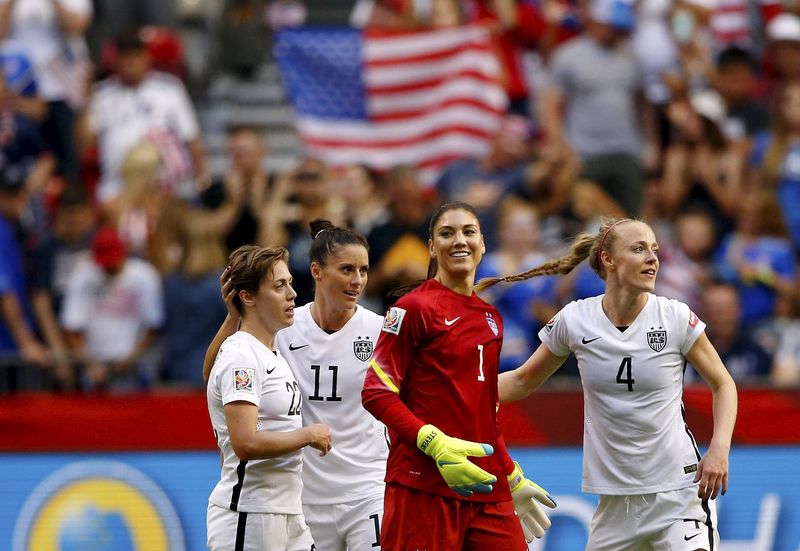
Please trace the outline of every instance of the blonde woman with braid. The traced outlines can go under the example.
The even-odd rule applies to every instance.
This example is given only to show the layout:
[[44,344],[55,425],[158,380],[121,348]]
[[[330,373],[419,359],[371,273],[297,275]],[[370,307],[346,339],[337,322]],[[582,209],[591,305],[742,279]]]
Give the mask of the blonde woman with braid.
[[[521,367],[498,376],[500,403],[522,399],[533,392],[562,365],[569,353],[575,353],[584,391],[584,436],[583,491],[601,496],[592,521],[587,547],[588,551],[654,550],[715,551],[719,543],[715,507],[711,500],[728,489],[728,458],[737,407],[736,386],[704,331],[705,324],[683,303],[652,294],[659,267],[658,245],[651,227],[632,218],[604,221],[596,235],[583,234],[575,238],[568,255],[518,275],[484,280],[477,285],[479,291],[501,281],[514,282],[545,274],[567,274],[587,257],[592,268],[606,283],[605,294],[567,304],[540,332],[541,345]],[[683,418],[682,395],[684,368],[688,360],[712,389],[714,428],[709,448],[703,457]]]

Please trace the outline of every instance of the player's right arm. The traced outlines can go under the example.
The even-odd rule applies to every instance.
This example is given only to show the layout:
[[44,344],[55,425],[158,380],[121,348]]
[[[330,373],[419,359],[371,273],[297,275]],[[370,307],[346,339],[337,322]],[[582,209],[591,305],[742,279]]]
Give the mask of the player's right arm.
[[238,329],[241,319],[233,304],[232,300],[235,293],[232,287],[229,277],[230,266],[227,266],[220,277],[221,294],[227,308],[228,312],[224,321],[209,346],[204,357],[203,368],[203,379],[206,384],[208,382],[215,359],[220,348],[225,339],[236,332]]
[[519,368],[499,374],[498,379],[498,394],[500,403],[506,403],[519,400],[529,395],[541,386],[541,384],[561,367],[568,356],[556,356],[546,345],[541,344],[527,360]]
[[[413,361],[414,352],[424,332],[424,326],[421,315],[412,304],[410,308],[395,306],[389,309],[385,316],[383,326],[367,371],[362,392],[362,404],[367,411],[401,437],[414,442],[420,430],[425,424],[406,405],[400,398],[400,390],[407,368]],[[405,305],[401,298],[400,304]]]
[[306,446],[310,446],[320,451],[320,455],[326,455],[331,448],[331,434],[327,425],[319,424],[310,425],[297,430],[286,432],[278,432],[263,430],[257,430],[258,412],[257,406],[250,402],[242,400],[228,403],[224,407],[224,412],[232,446],[235,454],[240,459],[245,461],[278,457],[299,450]]

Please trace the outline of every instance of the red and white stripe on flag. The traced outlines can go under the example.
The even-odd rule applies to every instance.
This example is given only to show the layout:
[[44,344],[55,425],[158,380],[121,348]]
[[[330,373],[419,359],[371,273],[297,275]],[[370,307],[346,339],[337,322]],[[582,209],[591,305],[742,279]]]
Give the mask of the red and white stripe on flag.
[[431,182],[442,168],[452,160],[480,156],[486,153],[491,138],[498,129],[507,106],[507,97],[501,81],[502,70],[495,53],[489,32],[482,27],[469,26],[452,29],[397,33],[365,31],[363,35],[362,60],[367,120],[334,120],[297,113],[297,128],[308,153],[337,166],[362,163],[381,170],[400,165],[411,165],[420,169],[423,181]]

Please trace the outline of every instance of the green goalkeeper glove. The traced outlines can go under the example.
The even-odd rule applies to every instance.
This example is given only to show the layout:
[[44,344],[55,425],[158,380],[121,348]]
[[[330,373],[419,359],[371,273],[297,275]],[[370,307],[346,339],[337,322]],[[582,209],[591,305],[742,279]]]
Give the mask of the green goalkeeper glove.
[[515,468],[507,477],[516,513],[521,523],[526,541],[530,542],[535,538],[541,538],[547,529],[551,526],[551,522],[539,505],[541,503],[551,508],[555,508],[556,504],[547,491],[525,477],[518,463],[514,462]]
[[468,457],[483,457],[492,455],[494,450],[491,445],[473,442],[450,437],[445,434],[433,425],[428,424],[423,426],[418,432],[417,441],[417,447],[436,461],[437,468],[449,487],[460,495],[468,497],[475,492],[490,493],[493,489],[493,485],[496,481],[496,477],[469,461]]

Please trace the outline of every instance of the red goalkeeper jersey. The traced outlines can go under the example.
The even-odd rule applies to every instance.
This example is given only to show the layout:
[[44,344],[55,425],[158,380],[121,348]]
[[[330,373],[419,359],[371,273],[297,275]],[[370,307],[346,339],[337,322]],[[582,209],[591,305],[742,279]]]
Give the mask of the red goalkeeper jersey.
[[496,476],[497,482],[490,494],[476,493],[467,500],[496,502],[511,500],[506,477],[514,468],[497,426],[496,413],[498,401],[498,366],[503,334],[502,318],[496,309],[475,295],[466,298],[431,279],[397,301],[396,305],[387,311],[362,394],[364,407],[388,426],[391,439],[386,480],[447,497],[462,498],[446,485],[433,460],[416,448],[416,435],[422,424],[433,424],[449,436],[492,445],[495,451],[491,457],[470,459],[477,465]]

